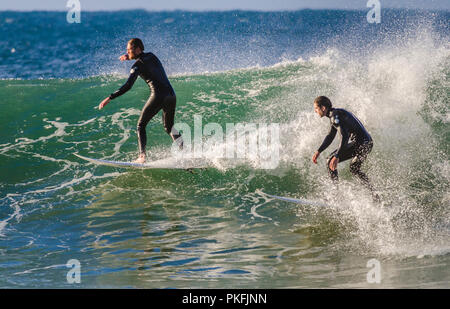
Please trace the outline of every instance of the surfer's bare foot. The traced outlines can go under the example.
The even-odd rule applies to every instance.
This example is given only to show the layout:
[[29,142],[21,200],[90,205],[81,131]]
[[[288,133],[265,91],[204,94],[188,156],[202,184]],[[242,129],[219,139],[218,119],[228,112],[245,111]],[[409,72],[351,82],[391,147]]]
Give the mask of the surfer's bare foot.
[[144,164],[146,161],[146,156],[141,154],[135,161],[132,162],[135,163]]

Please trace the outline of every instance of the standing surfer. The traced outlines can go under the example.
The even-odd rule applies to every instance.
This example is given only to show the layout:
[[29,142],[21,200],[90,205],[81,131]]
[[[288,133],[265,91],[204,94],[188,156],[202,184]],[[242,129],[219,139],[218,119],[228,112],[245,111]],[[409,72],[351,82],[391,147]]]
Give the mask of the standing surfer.
[[144,46],[142,41],[137,38],[132,38],[127,45],[127,53],[120,57],[120,61],[131,60],[136,60],[131,69],[129,77],[125,84],[118,90],[102,101],[99,105],[100,110],[112,100],[122,95],[131,89],[131,88],[139,75],[148,85],[151,91],[151,95],[144,106],[141,112],[137,127],[138,142],[140,154],[135,163],[145,163],[146,159],[146,146],[147,140],[146,131],[146,127],[149,121],[162,109],[163,111],[163,123],[165,130],[178,145],[181,149],[183,146],[183,141],[179,132],[173,128],[176,105],[176,95],[169,81],[162,65],[158,58],[152,53],[144,53]]
[[321,145],[312,157],[312,161],[317,165],[317,160],[320,155],[333,141],[338,131],[341,135],[341,141],[338,149],[331,153],[327,160],[327,168],[331,179],[337,181],[338,177],[337,164],[346,160],[351,159],[350,168],[352,175],[357,176],[361,181],[372,193],[374,200],[378,201],[379,199],[372,186],[366,174],[360,170],[361,166],[371,151],[373,146],[373,141],[370,135],[359,120],[351,113],[343,109],[337,108],[333,108],[330,99],[324,96],[318,96],[314,102],[314,111],[321,117],[325,116],[330,118],[331,126],[330,130],[328,134]]

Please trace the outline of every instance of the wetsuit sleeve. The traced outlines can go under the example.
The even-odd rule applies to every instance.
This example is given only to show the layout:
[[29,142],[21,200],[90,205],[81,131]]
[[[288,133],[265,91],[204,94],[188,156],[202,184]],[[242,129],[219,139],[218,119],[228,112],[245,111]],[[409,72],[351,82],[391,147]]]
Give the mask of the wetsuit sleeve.
[[331,126],[331,128],[328,134],[325,138],[321,146],[319,147],[318,152],[320,153],[324,151],[332,142],[334,139],[337,132],[336,128],[333,126]]
[[139,75],[139,71],[138,67],[132,67],[129,77],[125,84],[121,87],[115,92],[110,95],[109,98],[112,100],[122,95],[132,88],[136,80]]

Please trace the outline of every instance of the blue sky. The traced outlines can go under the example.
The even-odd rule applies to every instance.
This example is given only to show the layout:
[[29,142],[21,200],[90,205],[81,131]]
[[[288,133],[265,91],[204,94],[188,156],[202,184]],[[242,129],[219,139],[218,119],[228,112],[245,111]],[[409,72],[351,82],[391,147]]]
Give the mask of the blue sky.
[[[265,0],[79,0],[81,4],[81,9],[86,11],[105,10],[116,10],[140,8],[150,10],[174,10],[178,9],[187,10],[230,10],[234,9],[271,11],[276,10],[294,10],[307,8],[316,9],[332,8],[345,9],[365,9],[368,0]],[[46,10],[65,11],[68,0],[20,0],[6,1],[2,0],[0,4],[0,10],[18,10],[22,11],[39,10]],[[450,10],[450,0],[379,0],[382,8],[393,7],[399,7],[417,9],[445,9]]]

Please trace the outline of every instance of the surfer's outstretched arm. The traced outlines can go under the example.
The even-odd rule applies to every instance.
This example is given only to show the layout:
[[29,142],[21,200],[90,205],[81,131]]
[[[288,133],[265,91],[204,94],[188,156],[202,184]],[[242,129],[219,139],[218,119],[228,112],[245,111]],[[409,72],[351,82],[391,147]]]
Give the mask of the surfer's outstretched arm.
[[335,137],[337,132],[337,129],[333,126],[332,125],[328,134],[325,138],[323,142],[317,151],[320,153],[322,152],[331,144]]
[[99,109],[101,109],[105,106],[112,100],[122,95],[131,89],[139,75],[139,71],[137,66],[133,66],[130,72],[130,75],[128,79],[124,85],[118,90],[110,95],[109,97],[104,99],[99,105]]
[[323,142],[319,148],[314,154],[312,158],[313,163],[317,164],[317,160],[320,155],[320,153],[324,151],[331,143],[334,140],[337,130],[332,126],[328,134],[325,138]]
[[317,164],[317,160],[320,155],[320,152],[318,151],[316,151],[313,156],[312,159],[313,163]]
[[100,109],[101,109],[108,104],[111,100],[108,96],[107,98],[106,98],[100,103],[98,107],[100,111]]
[[120,87],[119,90],[118,90],[110,95],[109,98],[112,100],[122,95],[131,89],[134,84],[136,80],[139,75],[139,69],[137,66],[133,66],[131,69],[130,74],[128,79],[123,86]]

